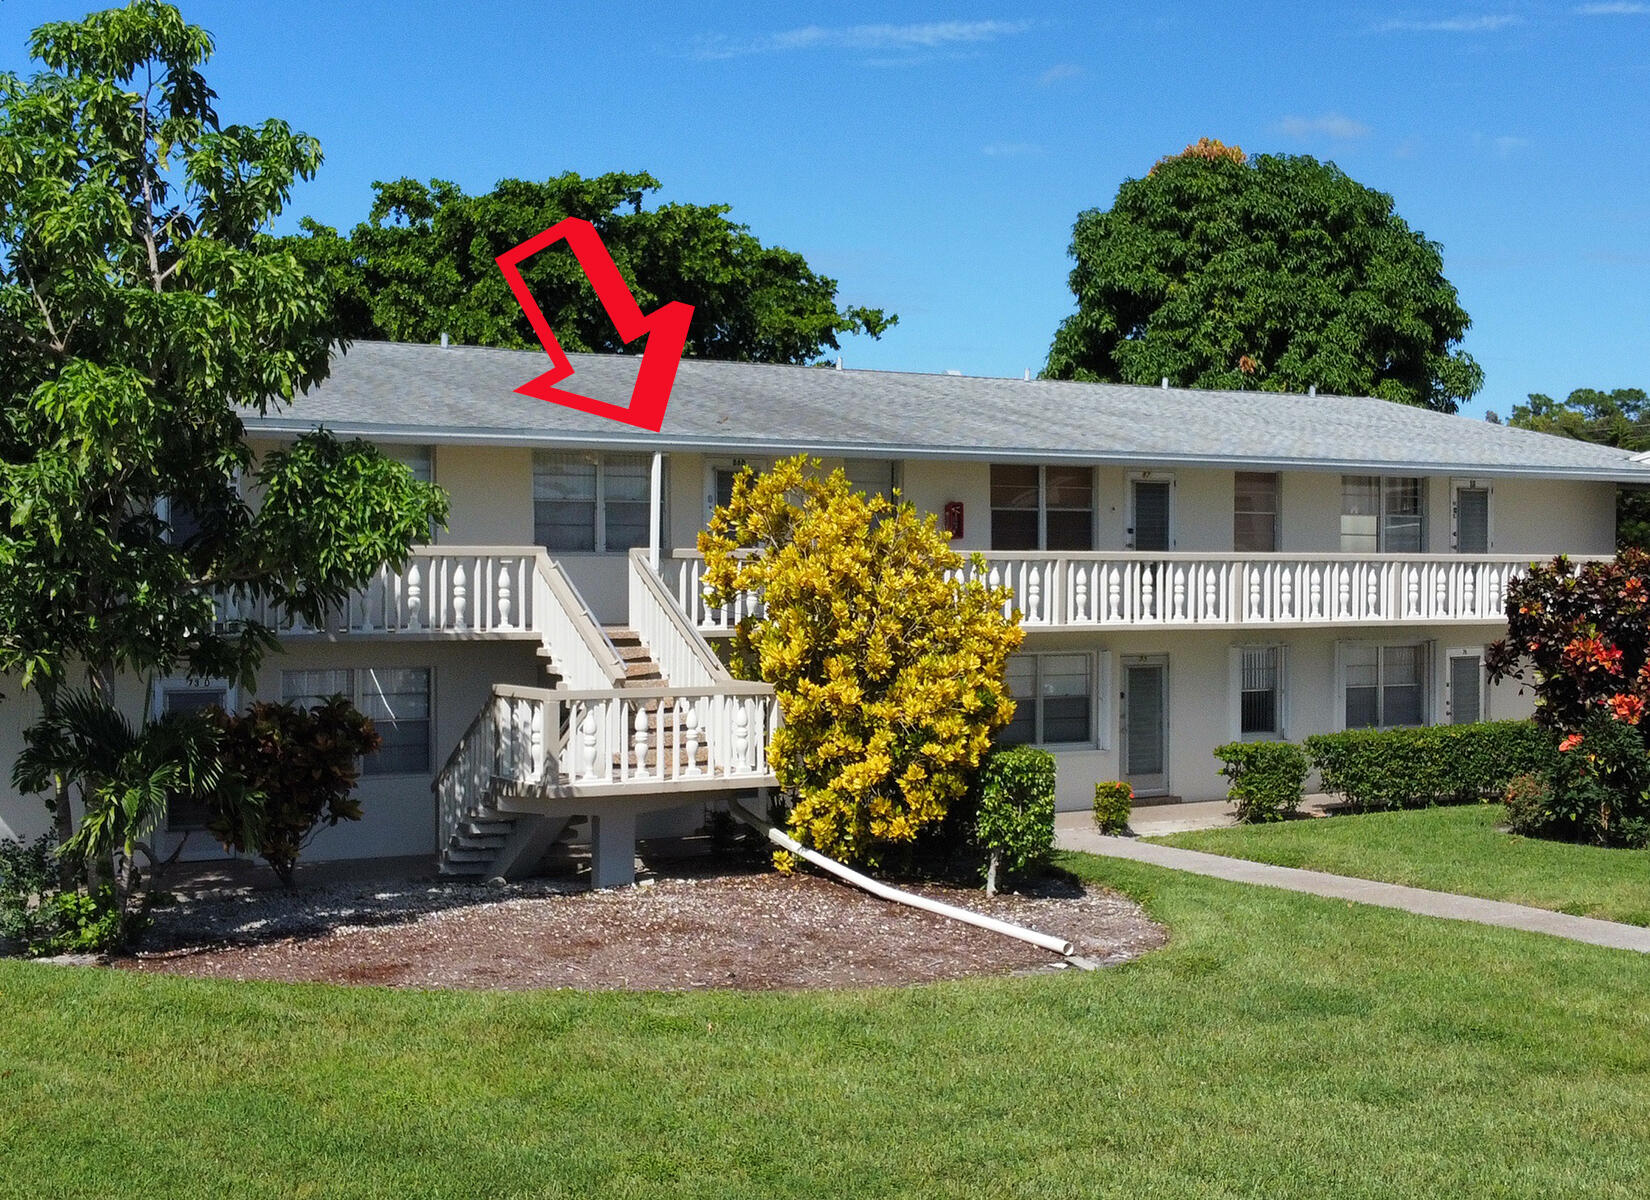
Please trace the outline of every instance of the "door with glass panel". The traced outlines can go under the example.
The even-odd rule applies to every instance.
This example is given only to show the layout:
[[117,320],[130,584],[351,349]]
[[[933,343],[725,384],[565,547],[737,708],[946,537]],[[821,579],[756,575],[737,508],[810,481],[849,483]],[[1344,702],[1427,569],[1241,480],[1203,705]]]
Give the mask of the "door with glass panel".
[[1122,665],[1123,685],[1121,697],[1121,741],[1122,777],[1138,794],[1161,794],[1167,790],[1168,721],[1167,716],[1167,659],[1162,657],[1125,658]]

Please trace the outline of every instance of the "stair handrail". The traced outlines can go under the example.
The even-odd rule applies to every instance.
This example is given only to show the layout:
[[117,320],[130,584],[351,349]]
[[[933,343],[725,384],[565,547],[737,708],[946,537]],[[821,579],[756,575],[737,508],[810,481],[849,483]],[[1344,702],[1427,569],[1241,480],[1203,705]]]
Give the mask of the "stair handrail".
[[617,686],[626,676],[624,661],[561,564],[540,548],[535,557],[535,577],[543,584],[543,597],[556,603],[536,605],[535,614],[544,644],[564,681],[576,687]]
[[711,686],[735,682],[734,677],[712,647],[686,615],[643,549],[634,548],[629,551],[629,619],[632,627],[649,649],[667,681],[686,686]]

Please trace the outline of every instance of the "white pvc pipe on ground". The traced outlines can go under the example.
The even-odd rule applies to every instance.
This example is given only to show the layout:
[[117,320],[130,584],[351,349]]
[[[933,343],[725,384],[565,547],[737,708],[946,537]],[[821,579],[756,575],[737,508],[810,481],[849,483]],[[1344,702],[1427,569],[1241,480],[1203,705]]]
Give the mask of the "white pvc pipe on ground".
[[800,857],[832,875],[884,899],[909,906],[1032,944],[1066,958],[1073,957],[1074,947],[1071,942],[883,884],[803,846],[747,807],[742,799],[735,797],[730,805],[736,815],[764,833],[772,843]]

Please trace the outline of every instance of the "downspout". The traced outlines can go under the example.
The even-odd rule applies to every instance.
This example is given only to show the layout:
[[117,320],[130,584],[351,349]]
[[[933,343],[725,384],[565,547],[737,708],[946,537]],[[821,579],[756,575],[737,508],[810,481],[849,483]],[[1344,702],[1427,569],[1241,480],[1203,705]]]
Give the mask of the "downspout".
[[818,867],[828,873],[883,899],[909,906],[1028,943],[1061,956],[1079,968],[1092,969],[1094,964],[1076,956],[1071,942],[886,885],[803,846],[746,806],[744,799],[736,796],[729,805],[735,815],[765,834],[770,842]]
[[663,456],[661,452],[656,451],[652,454],[650,477],[650,526],[649,565],[657,573],[660,563],[662,528],[662,466]]

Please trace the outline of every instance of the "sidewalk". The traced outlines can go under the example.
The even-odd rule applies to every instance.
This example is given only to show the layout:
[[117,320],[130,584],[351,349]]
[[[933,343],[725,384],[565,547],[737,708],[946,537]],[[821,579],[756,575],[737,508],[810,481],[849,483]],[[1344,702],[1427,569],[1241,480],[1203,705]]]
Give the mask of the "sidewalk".
[[1087,828],[1074,827],[1074,822],[1061,822],[1056,832],[1059,848],[1134,860],[1158,866],[1241,883],[1264,886],[1397,909],[1423,915],[1536,932],[1600,946],[1650,953],[1650,928],[1570,915],[1513,903],[1470,897],[1301,869],[1283,867],[1099,834],[1090,822]]

